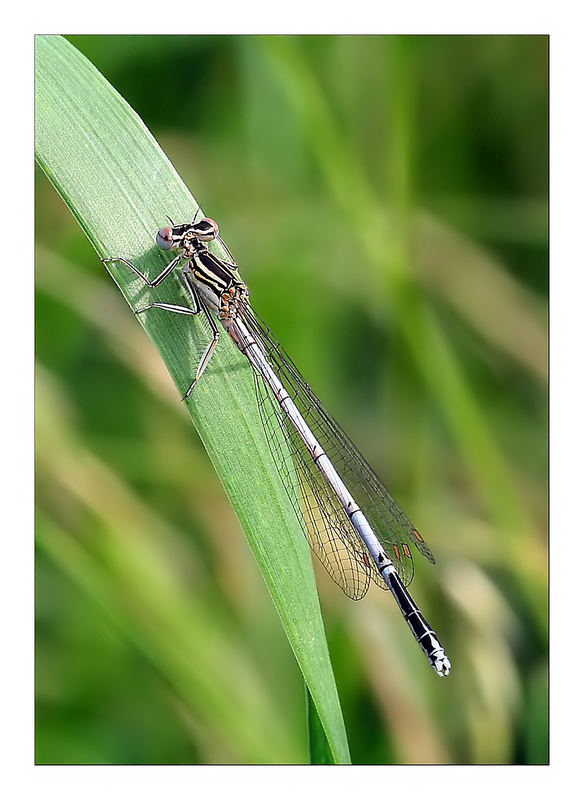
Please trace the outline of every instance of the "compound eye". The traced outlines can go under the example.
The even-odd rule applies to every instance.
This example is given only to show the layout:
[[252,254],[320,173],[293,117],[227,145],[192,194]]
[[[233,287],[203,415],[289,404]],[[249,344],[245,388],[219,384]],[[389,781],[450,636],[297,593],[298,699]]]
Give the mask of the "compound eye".
[[219,226],[212,218],[204,218],[194,226],[196,231],[197,238],[201,241],[210,241],[216,238],[219,233]]
[[164,250],[168,250],[172,248],[174,244],[172,233],[172,227],[167,226],[160,229],[157,234],[156,238],[156,242],[159,247]]

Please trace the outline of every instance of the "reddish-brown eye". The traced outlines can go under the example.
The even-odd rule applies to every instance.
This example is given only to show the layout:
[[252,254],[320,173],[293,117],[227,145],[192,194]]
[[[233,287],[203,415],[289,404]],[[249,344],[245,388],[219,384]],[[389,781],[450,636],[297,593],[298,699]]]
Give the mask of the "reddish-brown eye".
[[194,227],[196,232],[197,238],[201,241],[210,241],[216,238],[219,232],[219,226],[212,218],[203,218],[200,222],[196,223]]
[[157,234],[156,238],[156,242],[159,247],[166,250],[171,249],[173,246],[174,242],[172,234],[172,227],[167,226],[160,229]]

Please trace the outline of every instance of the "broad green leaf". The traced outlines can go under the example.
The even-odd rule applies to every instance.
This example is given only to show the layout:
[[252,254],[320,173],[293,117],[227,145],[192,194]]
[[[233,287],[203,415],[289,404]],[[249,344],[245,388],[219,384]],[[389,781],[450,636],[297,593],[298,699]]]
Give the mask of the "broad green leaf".
[[[176,220],[189,220],[200,208],[143,122],[106,80],[69,42],[59,36],[38,36],[36,42],[36,159],[68,206],[100,257],[123,255],[150,276],[158,273],[167,258],[154,244],[154,234],[168,215]],[[335,763],[349,762],[347,740],[324,631],[309,550],[274,467],[256,407],[252,376],[247,362],[223,332],[215,356],[188,404],[190,415],[237,514],[272,597],[327,736]],[[189,385],[210,333],[202,321],[162,312],[141,315],[137,320],[157,347],[177,387],[177,400]],[[156,299],[179,304],[186,302],[176,275],[154,291],[122,265],[112,270],[113,276],[132,310]]]

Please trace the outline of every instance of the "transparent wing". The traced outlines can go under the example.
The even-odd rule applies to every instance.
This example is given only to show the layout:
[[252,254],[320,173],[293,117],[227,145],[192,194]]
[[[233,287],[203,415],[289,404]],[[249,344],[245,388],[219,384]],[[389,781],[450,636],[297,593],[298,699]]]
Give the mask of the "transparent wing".
[[369,556],[343,510],[335,494],[314,463],[302,441],[275,399],[270,389],[266,387],[259,375],[254,371],[254,377],[258,406],[265,433],[272,455],[288,496],[312,549],[332,578],[350,598],[357,600],[364,596],[368,589],[372,575],[377,571],[371,568]]
[[[294,508],[302,523],[311,546],[333,579],[351,597],[358,599],[365,594],[372,578],[381,588],[387,588],[375,567],[370,565],[368,553],[350,523],[333,491],[310,457],[301,439],[259,376],[254,373],[260,413],[275,462]],[[395,564],[406,587],[413,580],[414,572],[411,544],[431,562],[435,563],[434,556],[415,527],[349,438],[329,414],[282,347],[248,304],[241,308],[241,316],[262,348],[267,359],[297,406]]]

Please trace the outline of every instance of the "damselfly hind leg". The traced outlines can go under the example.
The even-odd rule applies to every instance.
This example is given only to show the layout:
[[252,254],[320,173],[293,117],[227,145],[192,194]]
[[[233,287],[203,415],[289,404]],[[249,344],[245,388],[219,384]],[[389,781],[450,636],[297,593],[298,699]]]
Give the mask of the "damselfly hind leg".
[[187,274],[183,273],[183,282],[191,298],[194,305],[204,312],[206,318],[212,333],[212,338],[205,351],[201,359],[194,378],[183,398],[186,401],[202,376],[212,356],[219,339],[219,331],[216,323],[205,304],[201,300],[196,290],[189,280]]
[[214,320],[205,306],[203,304],[203,310],[211,328],[212,332],[212,339],[208,345],[200,361],[195,377],[184,396],[183,400],[187,400],[202,376],[207,366],[211,359],[219,339],[219,331]]

